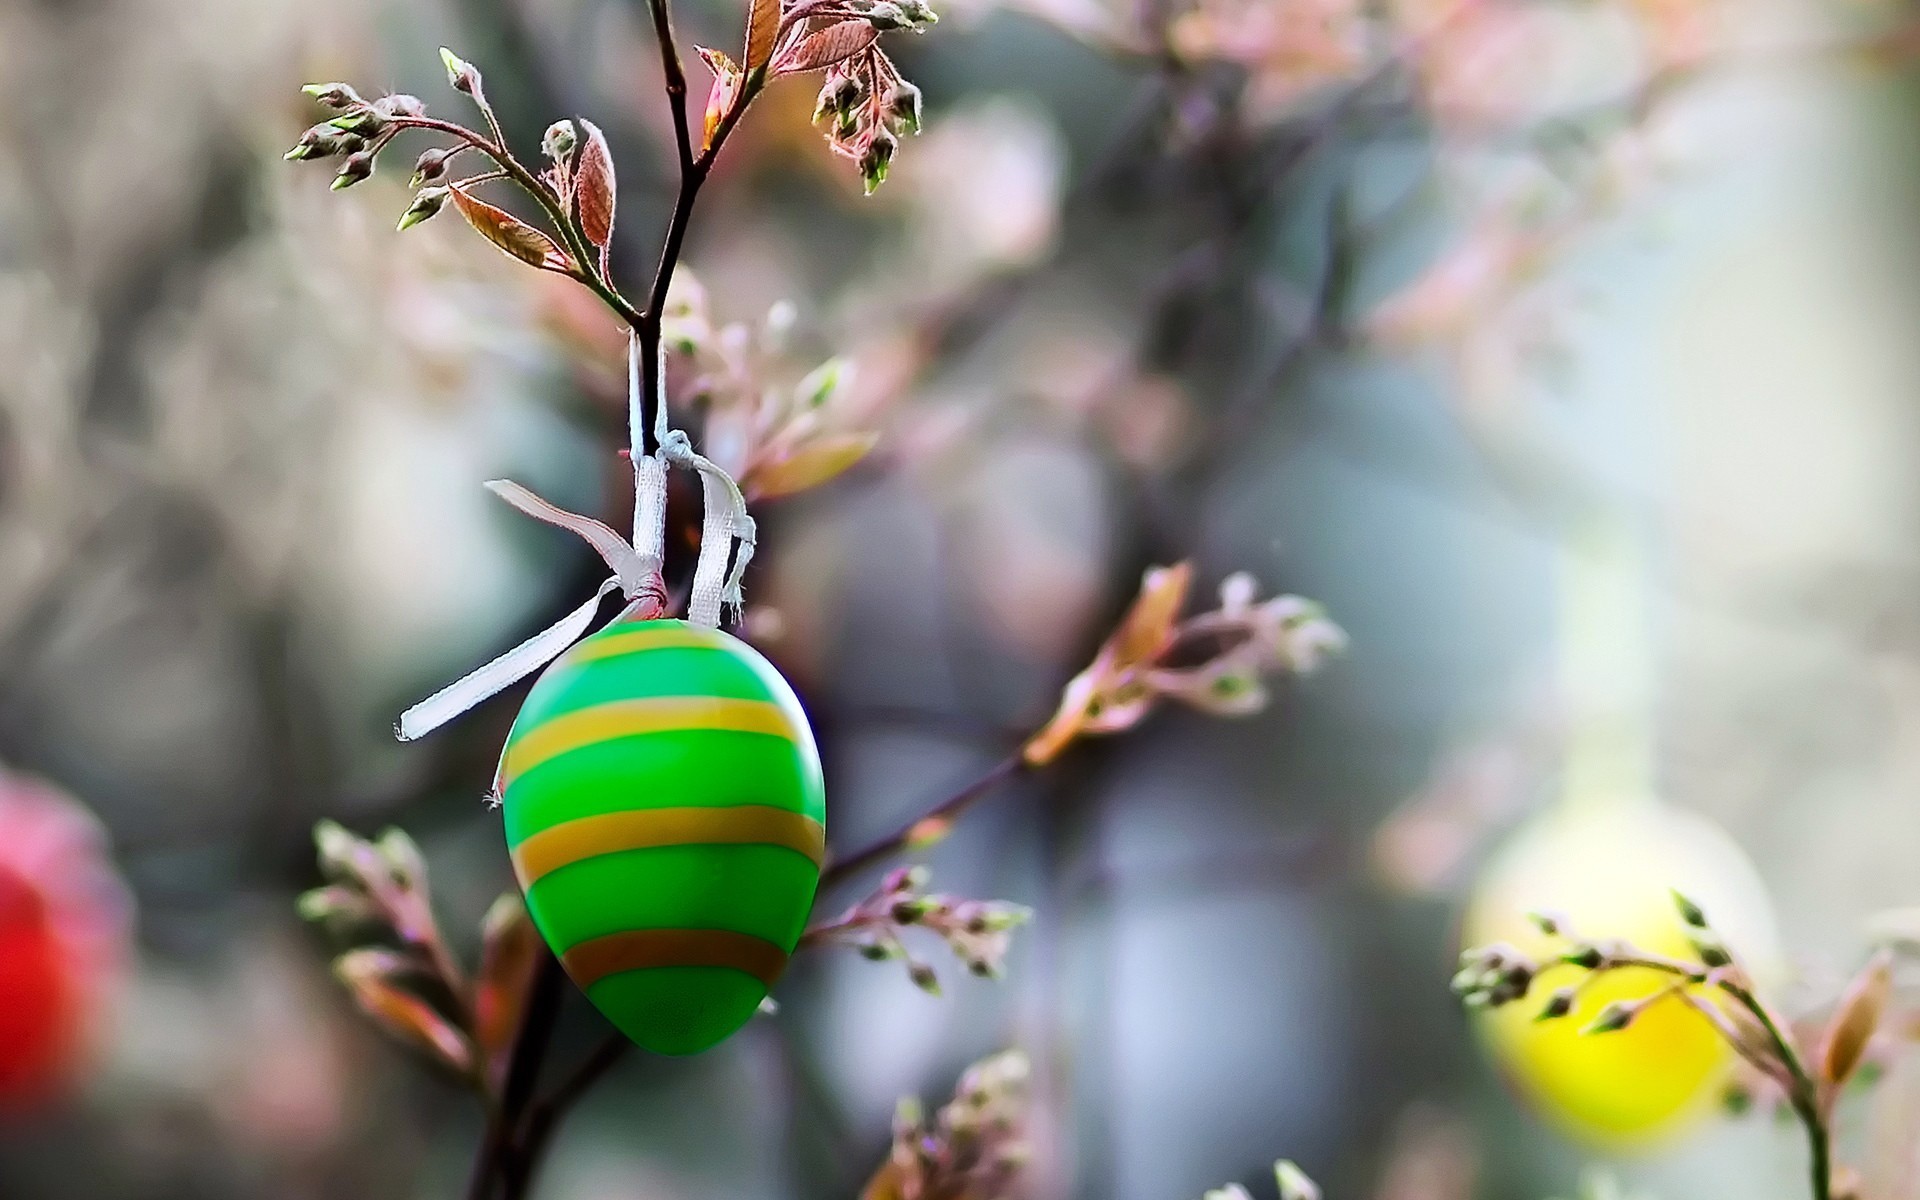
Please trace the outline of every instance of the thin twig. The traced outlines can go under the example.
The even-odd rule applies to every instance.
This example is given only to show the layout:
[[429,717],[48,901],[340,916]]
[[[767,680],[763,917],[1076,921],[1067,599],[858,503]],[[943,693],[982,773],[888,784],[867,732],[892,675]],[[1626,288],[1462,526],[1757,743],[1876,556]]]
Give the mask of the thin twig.
[[683,178],[693,169],[694,158],[686,108],[688,89],[684,68],[673,31],[668,0],[649,0],[649,7],[661,56],[667,96],[672,117],[679,161]]
[[467,1200],[493,1200],[496,1180],[504,1182],[504,1200],[521,1200],[531,1175],[517,1169],[517,1139],[515,1131],[532,1098],[551,1038],[564,988],[565,976],[556,957],[544,953],[530,983],[519,1029],[516,1034],[499,1103],[490,1109],[487,1125],[468,1190]]
[[848,853],[831,859],[822,875],[821,886],[825,888],[841,881],[904,849],[928,828],[929,822],[951,822],[974,803],[999,785],[1028,769],[1024,759],[1016,752],[997,763],[985,773],[888,835]]
[[438,132],[455,138],[493,160],[505,175],[530,195],[541,207],[568,249],[575,270],[566,273],[591,289],[620,316],[632,326],[641,320],[640,311],[595,267],[595,258],[561,199],[545,181],[518,161],[504,145],[457,123],[423,116],[402,116],[391,119],[395,129],[415,128]]
[[531,1179],[542,1155],[560,1121],[576,1103],[632,1050],[633,1045],[623,1033],[615,1032],[603,1039],[579,1066],[548,1095],[533,1105],[528,1113],[516,1147],[517,1169],[523,1177]]

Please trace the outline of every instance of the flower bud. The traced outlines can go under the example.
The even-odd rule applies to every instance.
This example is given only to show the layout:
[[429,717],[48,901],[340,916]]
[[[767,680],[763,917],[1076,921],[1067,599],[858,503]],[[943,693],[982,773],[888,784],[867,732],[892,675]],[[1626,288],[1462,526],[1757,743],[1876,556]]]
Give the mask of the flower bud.
[[375,137],[386,131],[390,124],[387,118],[369,106],[354,109],[339,117],[334,118],[328,123],[337,129],[370,137]]
[[425,187],[418,192],[412,204],[403,214],[397,226],[399,231],[403,231],[437,214],[445,204],[449,194],[449,189],[444,187]]
[[552,123],[545,132],[543,139],[543,149],[547,157],[557,162],[565,162],[570,158],[578,142],[577,129],[571,120],[562,119]]
[[363,100],[352,87],[344,83],[335,82],[323,84],[308,84],[303,87],[302,91],[322,104],[335,109],[342,109],[363,104]]
[[373,103],[372,108],[381,115],[389,117],[417,117],[425,114],[425,104],[417,97],[402,93],[394,93],[380,98]]
[[908,21],[916,25],[937,23],[939,19],[937,13],[923,0],[894,0]]
[[909,975],[913,983],[923,991],[934,996],[940,996],[941,990],[937,975],[930,965],[916,960],[908,964]]
[[331,185],[331,190],[340,190],[358,183],[371,176],[374,170],[374,154],[369,150],[362,150],[348,156]]
[[1576,989],[1568,987],[1554,992],[1537,1015],[1535,1020],[1542,1021],[1560,1019],[1571,1013],[1577,997]]
[[1594,1021],[1581,1031],[1586,1034],[1598,1034],[1614,1032],[1627,1028],[1638,1014],[1639,1004],[1630,1002],[1617,1002],[1607,1006]]
[[447,71],[450,85],[456,90],[469,95],[474,95],[480,85],[480,74],[472,65],[461,59],[446,47],[441,47],[440,54]]
[[1700,906],[1678,891],[1674,889],[1671,894],[1682,920],[1689,926],[1700,929],[1706,929],[1708,924],[1706,916]]
[[1582,944],[1569,950],[1561,956],[1561,961],[1577,967],[1590,970],[1597,969],[1604,960],[1604,955],[1598,947],[1590,944]]
[[1721,942],[1709,936],[1703,936],[1692,939],[1691,943],[1702,965],[1714,969],[1726,967],[1732,964],[1731,954]]
[[876,30],[884,33],[908,28],[910,23],[902,7],[893,0],[878,0],[864,14],[865,18]]
[[306,130],[293,148],[283,156],[290,161],[327,158],[348,151],[342,144],[348,136],[323,123]]
[[416,162],[415,169],[409,185],[416,188],[428,184],[436,183],[447,174],[447,163],[451,157],[451,151],[444,148],[429,148],[420,155]]
[[817,122],[828,115],[843,116],[852,110],[859,104],[865,93],[865,88],[860,79],[836,68],[829,71],[817,99],[813,120]]
[[920,89],[911,83],[902,81],[888,91],[884,99],[887,117],[895,123],[897,128],[903,132],[916,134],[920,132],[922,125],[922,94]]
[[859,160],[859,164],[867,194],[872,194],[887,178],[891,163],[898,146],[897,140],[884,128],[874,132]]

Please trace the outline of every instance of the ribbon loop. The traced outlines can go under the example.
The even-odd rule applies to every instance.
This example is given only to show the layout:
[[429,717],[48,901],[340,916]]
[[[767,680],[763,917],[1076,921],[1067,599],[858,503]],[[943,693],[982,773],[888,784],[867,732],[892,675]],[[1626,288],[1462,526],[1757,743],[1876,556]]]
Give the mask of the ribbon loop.
[[401,741],[411,741],[430,732],[550,662],[584,634],[592,623],[603,597],[623,586],[616,576],[604,581],[593,597],[553,625],[403,712],[394,730]]
[[509,480],[491,480],[485,486],[524,513],[544,522],[573,532],[591,545],[613,571],[623,593],[631,600],[645,588],[649,576],[660,569],[656,561],[650,569],[636,549],[611,527],[602,522],[559,508],[522,486]]
[[[756,529],[739,486],[725,470],[696,451],[684,431],[672,429],[661,438],[661,456],[672,464],[698,473],[702,479],[705,510],[702,544],[687,616],[691,623],[713,627],[719,626],[723,609],[731,607],[737,620],[743,607],[742,576],[752,556]],[[741,543],[738,559],[733,557],[733,541],[737,536]],[[735,562],[730,574],[728,563]]]

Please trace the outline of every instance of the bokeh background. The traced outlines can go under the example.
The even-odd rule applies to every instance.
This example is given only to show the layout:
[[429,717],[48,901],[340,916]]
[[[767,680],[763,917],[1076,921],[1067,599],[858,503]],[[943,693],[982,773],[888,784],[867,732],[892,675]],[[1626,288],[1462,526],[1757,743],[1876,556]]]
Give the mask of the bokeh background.
[[[928,127],[871,200],[808,124],[812,88],[789,81],[758,106],[703,198],[687,260],[729,342],[787,381],[835,354],[854,364],[831,419],[880,438],[872,454],[820,489],[763,505],[747,630],[806,696],[826,757],[836,844],[860,845],[979,773],[1045,719],[1153,564],[1193,559],[1203,597],[1233,570],[1323,602],[1352,645],[1242,721],[1172,710],[987,799],[928,859],[941,889],[1032,905],[1003,981],[949,969],[942,999],[847,952],[805,957],[778,990],[781,1011],[697,1060],[628,1059],[567,1124],[537,1195],[550,1200],[852,1197],[884,1156],[897,1096],[943,1097],[964,1064],[1009,1045],[1033,1057],[1031,1196],[1171,1200],[1298,1158],[1333,1196],[1409,1200],[1569,1197],[1594,1161],[1660,1198],[1799,1196],[1798,1141],[1763,1117],[1702,1123],[1632,1159],[1608,1159],[1553,1132],[1500,1082],[1447,989],[1463,898],[1497,839],[1553,798],[1586,701],[1627,711],[1660,795],[1722,824],[1756,861],[1776,909],[1790,1005],[1830,995],[1860,959],[1873,913],[1920,902],[1920,477],[1917,109],[1903,6],[1790,0],[1482,0],[1462,6],[1323,0],[956,0],[896,57],[927,94]],[[674,181],[653,44],[638,0],[5,0],[0,3],[0,756],[15,803],[0,810],[1,920],[29,921],[18,878],[66,897],[87,962],[54,996],[0,962],[0,1053],[45,1052],[4,1033],[37,1003],[85,1027],[0,1121],[0,1195],[15,1200],[456,1196],[481,1126],[474,1102],[369,1029],[327,972],[332,946],[293,906],[314,883],[313,822],[409,829],[427,851],[438,909],[461,951],[511,874],[485,793],[511,697],[417,746],[392,741],[398,709],[574,605],[599,571],[579,545],[510,513],[478,485],[507,474],[580,511],[623,511],[621,339],[583,296],[507,261],[449,216],[396,236],[398,162],[346,195],[281,153],[318,114],[296,89],[314,79],[409,91],[464,119],[436,59],[442,43],[481,66],[510,137],[531,155],[550,119],[586,114],[608,130],[623,184],[615,270],[637,290],[651,268]],[[1914,1196],[1915,1096],[1896,1061],[1877,1102],[1843,1127],[1879,1198]],[[1625,531],[1597,626],[1562,622],[1574,529]],[[732,46],[738,5],[686,0],[683,42]],[[586,1004],[568,1005],[556,1054],[580,1055],[606,1028]],[[52,787],[59,819],[18,798]]]

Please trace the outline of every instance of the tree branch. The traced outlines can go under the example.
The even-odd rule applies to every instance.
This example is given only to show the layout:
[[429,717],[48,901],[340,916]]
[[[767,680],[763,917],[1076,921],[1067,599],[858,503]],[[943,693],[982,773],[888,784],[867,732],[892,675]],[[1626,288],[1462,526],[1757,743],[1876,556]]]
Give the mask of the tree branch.
[[531,1175],[521,1167],[515,1131],[532,1098],[551,1038],[564,990],[565,978],[558,959],[548,952],[543,955],[531,981],[520,1027],[516,1034],[501,1097],[489,1112],[488,1122],[467,1193],[467,1200],[493,1200],[496,1180],[504,1183],[504,1200],[521,1200]]
[[967,808],[1001,784],[1029,769],[1017,750],[997,763],[985,773],[888,835],[848,853],[830,860],[820,879],[822,888],[829,887],[854,875],[906,848],[931,828],[933,823],[949,823],[957,819]]

